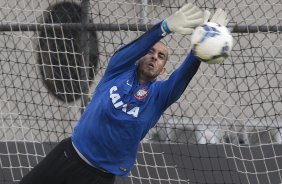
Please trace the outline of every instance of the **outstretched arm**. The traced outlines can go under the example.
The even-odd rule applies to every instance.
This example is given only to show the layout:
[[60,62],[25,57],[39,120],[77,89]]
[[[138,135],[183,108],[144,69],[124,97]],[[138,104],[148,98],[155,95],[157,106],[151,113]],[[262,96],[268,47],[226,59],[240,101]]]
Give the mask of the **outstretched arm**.
[[124,72],[131,68],[133,68],[136,62],[142,57],[147,54],[150,49],[159,41],[166,35],[172,32],[182,34],[191,34],[194,28],[198,26],[204,22],[204,12],[199,9],[198,7],[188,3],[172,15],[166,19],[156,25],[151,29],[140,37],[134,41],[123,47],[116,52],[112,57],[107,68],[105,75],[114,76]]
[[201,63],[201,61],[197,60],[193,53],[190,53],[186,58],[182,64],[171,74],[168,80],[162,81],[159,84],[159,97],[164,100],[160,100],[161,104],[162,102],[163,104],[159,106],[165,108],[160,110],[164,111],[167,108],[173,103],[178,100],[195,74],[196,74]]
[[[162,111],[163,111],[173,103],[178,100],[197,71],[200,65],[201,61],[198,60],[192,52],[186,57],[186,58],[179,68],[175,70],[169,78],[168,80],[161,82],[160,83],[160,91],[159,93],[161,98],[167,100],[160,100],[162,104],[161,107],[163,107]],[[211,23],[212,22],[225,26],[227,23],[227,15],[222,9],[218,9],[215,13],[211,19]],[[209,12],[205,12],[205,22],[207,22],[209,17]]]
[[161,27],[161,23],[159,23],[156,25],[140,37],[137,39],[117,50],[110,60],[107,68],[106,73],[111,74],[117,73],[121,73],[128,70],[129,68],[134,66],[137,61],[142,57],[152,48],[154,44],[161,40],[165,35],[162,30]]

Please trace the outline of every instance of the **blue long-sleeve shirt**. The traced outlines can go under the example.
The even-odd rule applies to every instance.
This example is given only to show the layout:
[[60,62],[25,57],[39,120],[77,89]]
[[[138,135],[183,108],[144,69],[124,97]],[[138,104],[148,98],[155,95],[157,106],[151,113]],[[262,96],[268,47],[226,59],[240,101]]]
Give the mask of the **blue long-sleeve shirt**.
[[144,84],[139,84],[136,61],[148,53],[148,52],[164,35],[161,29],[161,22],[136,40],[121,48],[114,54],[110,60],[107,68],[103,77],[96,88],[95,92],[92,99],[85,110],[75,128],[72,137],[73,143],[77,150],[93,165],[98,168],[119,176],[127,176],[134,164],[137,154],[140,142],[145,136],[150,128],[154,127],[157,122],[164,111],[181,96],[190,81],[197,71],[200,63],[191,52],[180,66],[173,72],[168,80],[162,81],[149,82]]

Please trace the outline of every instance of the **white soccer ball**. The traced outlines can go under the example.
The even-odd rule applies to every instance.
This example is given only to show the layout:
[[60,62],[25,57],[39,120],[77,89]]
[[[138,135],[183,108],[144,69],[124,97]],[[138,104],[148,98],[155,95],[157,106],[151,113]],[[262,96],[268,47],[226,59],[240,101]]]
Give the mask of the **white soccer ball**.
[[191,38],[192,50],[197,58],[209,64],[215,64],[223,62],[229,55],[231,51],[233,44],[233,38],[231,34],[228,29],[224,26],[211,22],[207,22],[201,26],[197,27],[194,31]]

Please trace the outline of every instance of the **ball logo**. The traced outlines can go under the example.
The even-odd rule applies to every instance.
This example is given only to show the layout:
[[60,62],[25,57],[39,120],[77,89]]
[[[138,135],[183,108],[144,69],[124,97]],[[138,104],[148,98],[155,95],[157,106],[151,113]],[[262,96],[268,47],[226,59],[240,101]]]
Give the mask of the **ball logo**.
[[214,37],[220,35],[220,34],[219,30],[214,27],[211,27],[207,25],[203,25],[204,30],[206,31],[204,35],[200,41],[198,42],[200,43],[204,42],[207,38],[212,37]]
[[138,99],[139,100],[141,100],[147,97],[148,95],[148,90],[147,92],[146,87],[143,88],[138,90],[136,94],[134,94],[134,97]]

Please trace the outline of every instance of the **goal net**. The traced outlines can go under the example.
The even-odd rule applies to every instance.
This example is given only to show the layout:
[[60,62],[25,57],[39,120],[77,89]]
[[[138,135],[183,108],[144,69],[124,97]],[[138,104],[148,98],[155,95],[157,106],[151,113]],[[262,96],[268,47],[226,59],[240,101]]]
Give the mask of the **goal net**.
[[[234,47],[230,57],[221,64],[213,65],[202,64],[180,99],[165,111],[157,124],[142,141],[135,165],[128,178],[118,178],[116,183],[140,183],[145,184],[166,183],[170,184],[199,183],[230,183],[267,184],[282,183],[282,147],[281,143],[282,107],[282,3],[278,0],[212,0],[200,0],[190,2],[213,13],[216,8],[222,8],[227,12],[229,21],[228,27],[231,31],[234,38]],[[70,136],[74,127],[102,76],[110,58],[116,49],[140,36],[153,25],[179,9],[188,1],[180,0],[71,0],[66,1],[52,0],[45,1],[25,0],[1,0],[0,5],[0,132],[0,184],[16,183],[50,152],[59,141]],[[178,67],[190,50],[190,37],[174,34],[164,37],[163,42],[167,44],[170,56],[167,65],[167,74],[159,78],[164,81]]]

